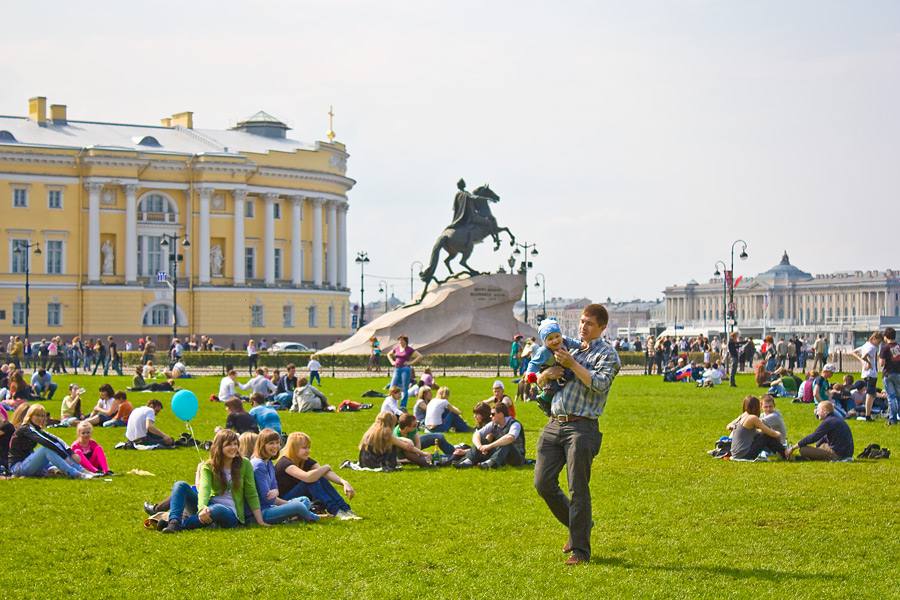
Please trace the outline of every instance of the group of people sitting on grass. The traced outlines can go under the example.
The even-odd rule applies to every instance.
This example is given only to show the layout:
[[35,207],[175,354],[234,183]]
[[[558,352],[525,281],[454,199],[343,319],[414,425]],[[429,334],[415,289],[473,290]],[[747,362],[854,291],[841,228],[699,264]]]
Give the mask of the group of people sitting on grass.
[[[169,497],[158,503],[145,502],[144,509],[152,519],[148,521],[164,533],[175,533],[185,529],[195,529],[214,525],[221,528],[231,528],[253,523],[264,526],[293,521],[315,522],[324,517],[333,516],[343,520],[360,520],[348,503],[355,495],[355,489],[328,465],[320,465],[310,457],[311,439],[303,432],[294,432],[287,436],[283,446],[280,432],[265,427],[260,433],[246,432],[240,435],[230,429],[221,429],[216,433],[209,450],[209,458],[199,463],[192,484],[185,481],[176,481]],[[347,500],[334,488],[340,485]]]
[[220,382],[218,394],[211,396],[210,400],[224,402],[234,398],[246,401],[250,397],[239,394],[238,389],[249,392],[250,396],[257,395],[262,398],[262,403],[277,410],[289,410],[293,412],[305,412],[334,411],[335,407],[329,404],[327,396],[318,389],[305,377],[297,377],[295,364],[288,364],[283,375],[278,368],[270,374],[268,368],[257,368],[254,376],[245,383],[238,382],[237,371],[230,367]]

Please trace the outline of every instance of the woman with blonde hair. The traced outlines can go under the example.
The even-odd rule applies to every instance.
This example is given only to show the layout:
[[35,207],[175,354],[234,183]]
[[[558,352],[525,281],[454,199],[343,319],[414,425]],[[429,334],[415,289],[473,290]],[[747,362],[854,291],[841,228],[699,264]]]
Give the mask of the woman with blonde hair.
[[320,465],[310,457],[311,440],[308,435],[302,432],[292,432],[288,437],[279,459],[274,466],[280,498],[287,500],[304,496],[324,504],[327,512],[342,520],[357,520],[361,518],[353,512],[350,506],[340,495],[330,483],[341,485],[348,501],[355,496],[355,490],[346,480],[342,478],[328,465]]
[[[204,527],[214,523],[223,528],[231,528],[245,523],[247,516],[252,515],[258,525],[269,526],[263,519],[252,466],[249,460],[241,456],[239,438],[235,432],[226,429],[217,432],[212,442],[209,459],[201,464],[197,492],[187,482],[179,481],[173,486],[168,524],[162,533],[174,533],[184,529],[192,529]],[[184,518],[185,507],[194,510],[197,514]]]
[[14,475],[25,477],[45,477],[52,466],[71,478],[91,479],[93,475],[85,470],[72,456],[72,452],[64,441],[43,430],[49,415],[42,404],[32,404],[28,410],[21,425],[17,428],[10,443],[9,454],[10,472]]
[[397,418],[390,412],[385,411],[378,414],[374,422],[364,434],[359,445],[359,464],[364,467],[377,469],[392,470],[397,469],[397,448],[416,454],[425,454],[416,449],[414,444],[408,439],[395,436],[394,429],[397,423]]
[[272,459],[278,456],[281,445],[281,435],[273,429],[265,428],[258,434],[251,462],[264,520],[268,523],[275,524],[294,519],[312,522],[317,522],[320,518],[309,510],[310,502],[309,498],[303,496],[287,500],[280,498],[274,465]]
[[254,453],[258,438],[258,434],[252,431],[245,431],[239,435],[239,441],[240,453],[244,458],[251,459]]

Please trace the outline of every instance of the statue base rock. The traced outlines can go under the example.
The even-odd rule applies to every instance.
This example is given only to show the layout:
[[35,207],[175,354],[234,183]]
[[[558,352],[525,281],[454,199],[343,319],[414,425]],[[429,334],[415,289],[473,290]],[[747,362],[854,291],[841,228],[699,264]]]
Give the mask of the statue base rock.
[[513,338],[517,333],[526,337],[537,336],[537,330],[513,317],[513,306],[521,298],[526,284],[524,275],[510,274],[491,274],[475,276],[447,282],[430,291],[420,303],[391,311],[366,324],[351,337],[317,352],[321,354],[370,354],[370,337],[378,338],[385,354],[395,345],[400,334],[408,336],[410,345],[424,354],[508,353]]

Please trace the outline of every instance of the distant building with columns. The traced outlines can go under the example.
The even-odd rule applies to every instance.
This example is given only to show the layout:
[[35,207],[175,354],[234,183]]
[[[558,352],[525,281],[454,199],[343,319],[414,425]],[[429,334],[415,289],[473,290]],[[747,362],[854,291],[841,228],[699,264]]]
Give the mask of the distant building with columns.
[[[177,320],[180,335],[210,335],[221,345],[263,337],[323,346],[350,334],[347,276],[347,193],[356,182],[346,176],[347,149],[340,142],[302,142],[287,138],[288,126],[262,111],[226,130],[196,129],[190,112],[175,114],[155,126],[68,120],[66,106],[52,105],[48,116],[45,97],[31,98],[28,117],[0,116],[0,209],[3,215],[0,267],[0,333],[24,334],[25,308],[24,272],[28,265],[31,285],[29,320],[31,339],[57,335],[153,337],[164,343],[171,336],[173,315]],[[171,272],[171,248],[178,248],[177,312],[165,274]],[[39,246],[42,255],[21,251],[27,243]]]
[[[900,324],[900,270],[859,270],[812,275],[791,264],[786,251],[780,262],[768,270],[753,277],[744,277],[734,289],[736,329],[745,334],[757,336],[767,332],[778,335],[827,333],[836,344],[854,344],[873,331],[887,326]],[[677,323],[679,336],[685,331],[695,335],[698,330],[706,334],[719,333],[723,330],[727,304],[723,296],[723,278],[714,278],[703,284],[694,281],[665,288],[665,323],[670,333]]]

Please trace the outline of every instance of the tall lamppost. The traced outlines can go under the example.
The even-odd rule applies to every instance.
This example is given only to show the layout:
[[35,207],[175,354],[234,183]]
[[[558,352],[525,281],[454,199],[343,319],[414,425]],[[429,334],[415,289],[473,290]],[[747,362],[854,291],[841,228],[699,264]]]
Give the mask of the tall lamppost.
[[[177,249],[177,236],[163,233],[160,245],[164,251],[168,251],[169,267],[169,278],[173,293],[173,317],[172,321],[173,333],[173,342],[177,335],[177,319],[178,315],[177,311],[178,263],[184,260],[183,254],[178,254]],[[186,235],[181,242],[181,246],[185,248],[190,247],[190,243]]]
[[734,307],[734,253],[736,245],[741,243],[742,247],[739,257],[742,260],[746,260],[749,256],[746,251],[748,243],[741,239],[738,239],[733,242],[731,249],[731,269],[730,274],[727,274],[726,279],[728,280],[729,294],[729,304],[727,308],[730,317],[731,325],[731,332],[733,332],[736,321]]
[[25,309],[24,332],[25,341],[30,343],[29,336],[30,310],[30,257],[32,253],[31,249],[34,248],[33,253],[36,256],[41,256],[41,251],[38,242],[19,241],[16,245],[13,251],[16,256],[18,256],[20,260],[24,261],[25,287]]
[[384,314],[388,313],[388,289],[387,282],[382,279],[379,283],[379,293],[384,293]]
[[363,251],[358,251],[355,260],[355,262],[360,265],[361,272],[360,273],[360,302],[359,317],[357,325],[358,325],[357,329],[361,329],[364,324],[365,305],[364,302],[364,269],[366,264],[370,262],[370,260],[367,255],[367,252]]
[[[545,319],[547,317],[546,302],[546,285],[545,276],[541,273],[537,273],[536,278],[535,287],[541,288],[542,292],[542,310]],[[540,277],[540,282],[536,281]]]
[[534,244],[526,242],[522,243],[516,242],[514,250],[510,259],[511,270],[514,265],[517,257],[523,257],[519,267],[519,272],[525,276],[526,285],[524,291],[524,300],[525,304],[524,317],[525,322],[528,323],[528,290],[527,279],[528,269],[532,266],[529,260],[529,247],[531,250],[531,256],[537,256],[538,252]]
[[420,270],[424,267],[423,263],[417,260],[411,263],[410,268],[410,302],[412,302],[414,295],[414,280],[413,276],[414,270],[415,265],[418,265]]
[[[727,296],[726,292],[727,286],[726,278],[722,272],[726,270],[725,262],[720,260],[715,263],[716,270],[715,270],[714,276],[718,277],[722,275],[723,279],[723,336],[725,342],[727,343],[728,334],[727,325]],[[719,266],[719,265],[721,265],[721,272]]]

